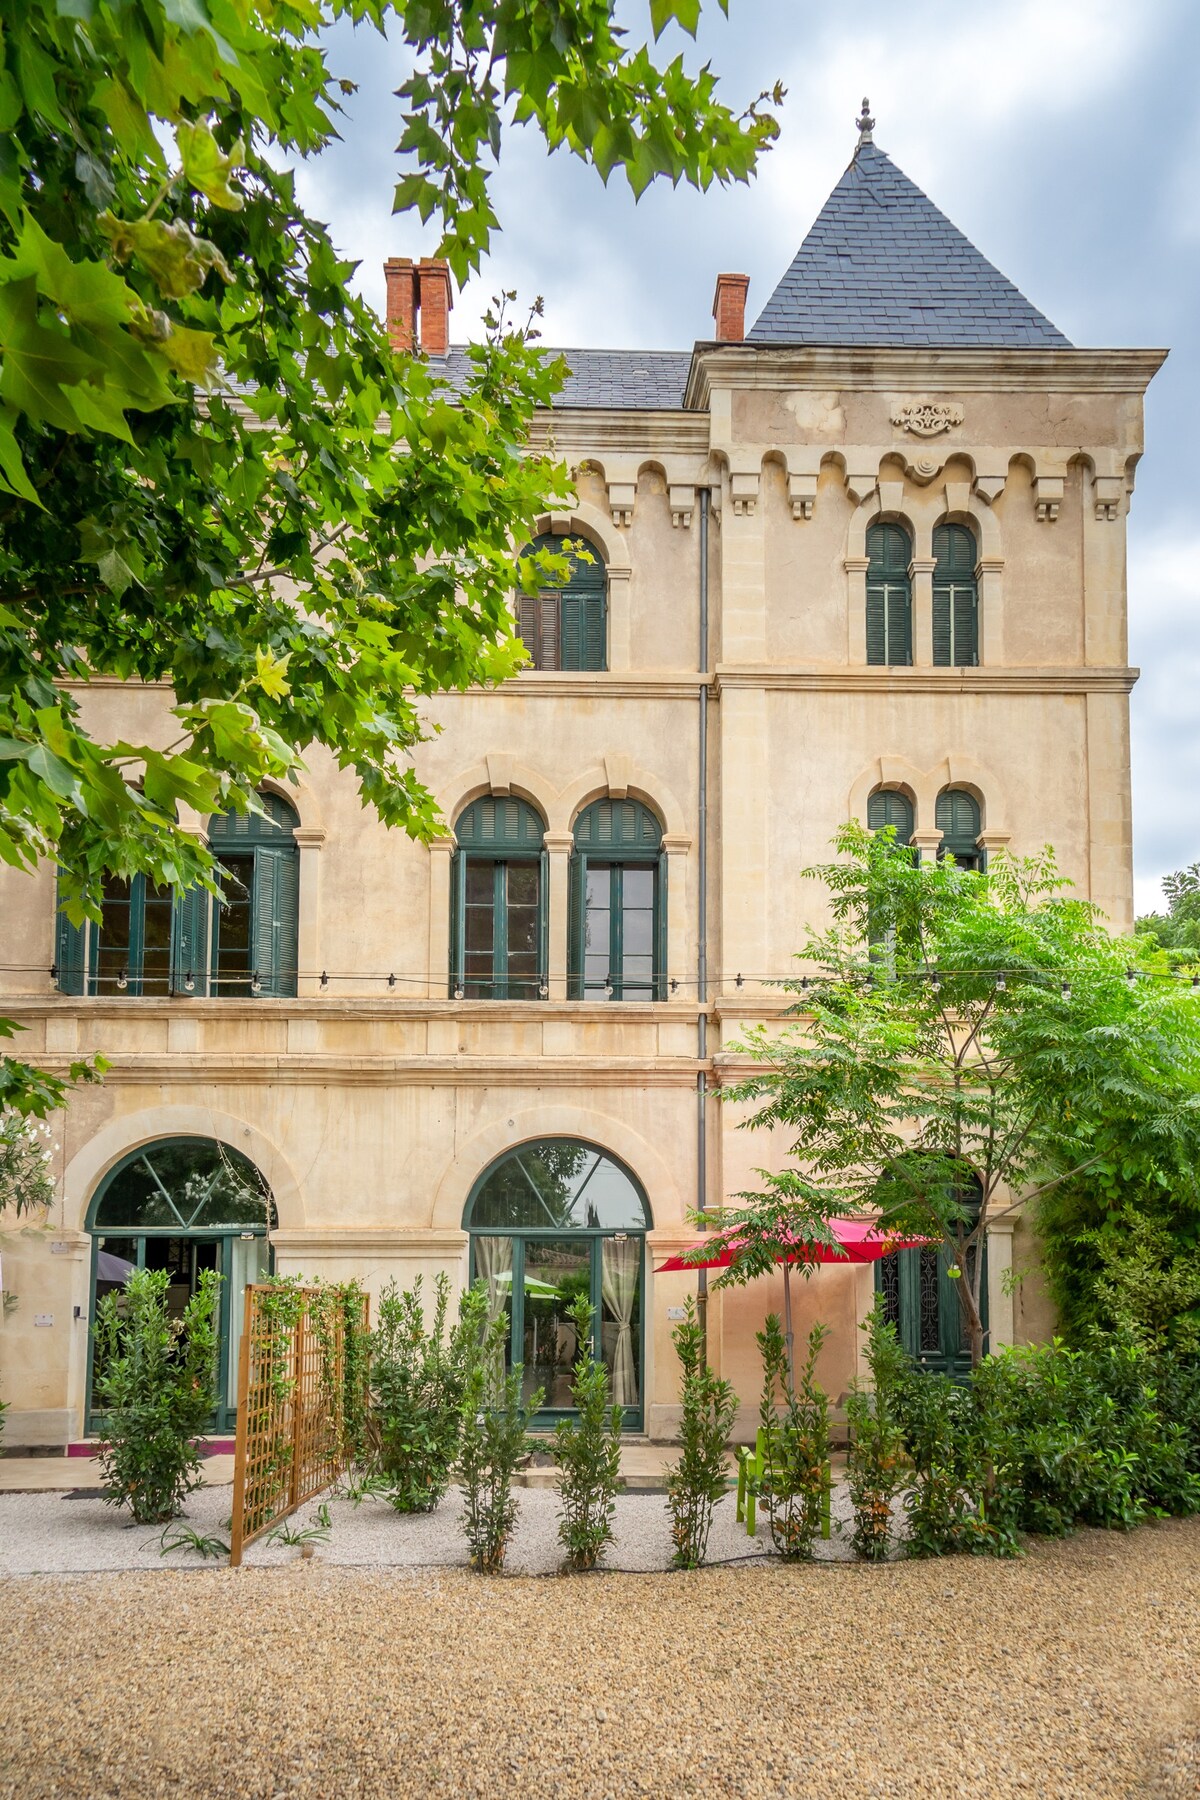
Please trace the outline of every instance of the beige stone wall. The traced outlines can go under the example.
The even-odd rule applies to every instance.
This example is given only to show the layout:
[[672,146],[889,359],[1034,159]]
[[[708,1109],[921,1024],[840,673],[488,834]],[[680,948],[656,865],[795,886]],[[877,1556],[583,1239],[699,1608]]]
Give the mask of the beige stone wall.
[[[53,877],[0,873],[6,1009],[30,1027],[19,1053],[58,1063],[100,1049],[114,1062],[104,1086],[82,1091],[62,1122],[58,1201],[43,1229],[4,1236],[5,1283],[21,1300],[0,1327],[0,1391],[11,1403],[9,1441],[58,1441],[81,1432],[89,1292],[87,1212],[102,1175],[133,1147],[172,1132],[212,1134],[248,1153],[270,1180],[278,1203],[277,1266],[310,1274],[361,1275],[375,1295],[388,1278],[467,1268],[463,1210],[475,1179],[508,1146],[547,1134],[585,1137],[622,1157],[643,1183],[653,1216],[650,1255],[659,1260],[692,1236],[686,1210],[697,1201],[697,1071],[721,1079],[720,1047],[779,1004],[761,982],[784,972],[805,926],[822,921],[823,896],[799,877],[879,783],[908,788],[930,854],[937,792],[953,783],[978,795],[988,851],[1056,846],[1065,873],[1124,929],[1132,920],[1124,536],[1150,353],[769,353],[738,344],[698,353],[684,413],[555,415],[556,446],[577,467],[578,500],[542,527],[588,535],[609,566],[609,671],[597,675],[524,673],[501,692],[447,696],[428,709],[432,735],[414,759],[447,819],[483,791],[520,793],[543,813],[550,852],[550,999],[518,1005],[448,999],[450,837],[428,849],[381,827],[323,753],[313,753],[294,801],[302,824],[299,1000],[70,1000],[53,993]],[[565,1000],[567,862],[574,819],[593,798],[627,792],[655,808],[667,833],[671,999],[656,1006],[577,1004]],[[865,532],[875,517],[905,520],[913,533],[916,655],[913,669],[867,668],[863,616]],[[979,669],[932,668],[929,595],[931,531],[943,516],[968,522],[979,541],[983,650]],[[708,1063],[697,1063],[700,488],[710,484]],[[818,1316],[833,1326],[820,1374],[836,1397],[854,1376],[871,1272],[829,1269],[796,1286],[798,1335]],[[711,1299],[712,1357],[737,1384],[750,1422],[758,1378],[753,1333],[782,1295],[781,1280]],[[648,1429],[669,1432],[677,1413],[669,1312],[694,1285],[691,1276],[650,1278],[647,1347]],[[756,1165],[778,1166],[784,1148],[749,1137],[715,1098],[708,1102],[708,1203],[754,1183]],[[167,694],[99,684],[81,697],[96,734],[168,741]],[[999,1275],[1024,1253],[1021,1227],[993,1243],[992,1317],[998,1340],[1045,1334],[1052,1320],[1033,1273],[1007,1298]],[[931,437],[902,422],[917,403],[951,409]]]

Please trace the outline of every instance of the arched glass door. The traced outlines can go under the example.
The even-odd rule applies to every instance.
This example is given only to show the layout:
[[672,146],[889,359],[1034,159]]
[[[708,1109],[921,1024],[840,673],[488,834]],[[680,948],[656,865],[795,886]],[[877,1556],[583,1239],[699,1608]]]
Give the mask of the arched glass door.
[[258,1169],[242,1153],[212,1138],[185,1137],[154,1141],[130,1154],[107,1175],[92,1201],[88,1226],[92,1239],[87,1428],[92,1430],[96,1303],[107,1294],[120,1291],[132,1269],[147,1268],[169,1272],[168,1305],[172,1317],[181,1316],[204,1270],[216,1270],[222,1277],[219,1303],[220,1357],[217,1406],[213,1427],[218,1433],[232,1428],[236,1413],[238,1355],[245,1285],[261,1278],[269,1267],[268,1229],[275,1217],[270,1189]]
[[577,1355],[576,1335],[568,1311],[580,1294],[591,1301],[594,1320],[593,1352],[609,1369],[613,1400],[623,1407],[626,1427],[641,1428],[644,1412],[645,1233],[650,1224],[649,1208],[639,1183],[617,1159],[581,1139],[550,1139],[530,1142],[506,1154],[481,1176],[468,1203],[464,1223],[470,1233],[471,1279],[487,1282],[491,1318],[507,1315],[509,1325],[506,1367],[522,1364],[526,1398],[539,1386],[545,1392],[541,1417],[549,1421],[570,1414],[571,1369]]

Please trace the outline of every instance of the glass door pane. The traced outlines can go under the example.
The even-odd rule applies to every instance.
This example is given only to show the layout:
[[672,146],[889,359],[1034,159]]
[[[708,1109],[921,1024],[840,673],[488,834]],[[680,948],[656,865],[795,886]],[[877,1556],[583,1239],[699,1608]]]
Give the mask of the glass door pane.
[[577,1239],[525,1240],[522,1291],[522,1358],[524,1367],[523,1396],[527,1400],[537,1387],[543,1388],[543,1410],[558,1410],[571,1408],[571,1370],[577,1354],[576,1332],[568,1311],[578,1298],[591,1299],[592,1244]]
[[502,1362],[495,1372],[497,1385],[510,1370],[512,1362],[512,1329],[514,1256],[515,1240],[509,1237],[480,1235],[473,1239],[474,1265],[474,1279],[486,1283],[488,1303],[487,1322],[489,1326],[502,1316],[507,1319],[508,1325],[503,1338]]
[[532,999],[537,997],[539,894],[539,866],[535,863],[508,863],[507,868],[506,912],[507,924],[507,994],[510,999]]
[[641,1319],[643,1258],[644,1240],[639,1236],[605,1238],[601,1240],[601,1356],[609,1371],[613,1402],[627,1408],[637,1408],[641,1401]]

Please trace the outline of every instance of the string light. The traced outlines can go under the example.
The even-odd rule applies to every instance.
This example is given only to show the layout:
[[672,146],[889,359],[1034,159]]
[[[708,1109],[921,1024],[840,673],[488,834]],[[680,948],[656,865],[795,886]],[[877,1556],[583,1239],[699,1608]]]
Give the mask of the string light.
[[1061,983],[1061,995],[1064,1000],[1069,1000],[1071,997],[1071,985],[1069,981],[1064,979]]
[[185,993],[192,994],[195,992],[195,980],[193,972],[190,968],[186,973],[183,985]]
[[118,975],[116,984],[119,990],[124,991],[128,989],[129,976],[129,972],[127,968],[122,968]]
[[1006,991],[1007,987],[1007,983],[1004,973],[1000,972],[996,977],[995,986],[997,992],[1002,993]]

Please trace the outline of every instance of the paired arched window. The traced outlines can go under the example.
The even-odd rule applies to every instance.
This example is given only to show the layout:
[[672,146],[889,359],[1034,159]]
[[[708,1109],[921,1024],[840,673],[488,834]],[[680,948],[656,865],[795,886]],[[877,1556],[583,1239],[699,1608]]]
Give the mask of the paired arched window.
[[936,802],[935,823],[942,836],[938,852],[939,860],[951,854],[959,867],[980,871],[984,866],[984,851],[980,845],[981,821],[979,804],[972,794],[962,789],[946,788],[939,794]]
[[488,796],[469,805],[457,821],[452,887],[451,989],[454,997],[484,999],[535,999],[546,995],[546,857],[543,845],[544,822],[531,806],[515,796]]
[[176,890],[150,882],[144,875],[105,877],[100,921],[73,926],[60,907],[57,914],[55,971],[59,990],[69,994],[150,996],[174,994],[290,997],[296,995],[299,871],[294,831],[300,820],[289,802],[271,793],[260,795],[263,814],[223,814],[209,822],[208,840],[220,864],[221,899],[216,903],[205,889]]
[[600,799],[584,810],[575,826],[570,886],[570,969],[572,997],[593,999],[653,1000],[665,997],[665,863],[660,822],[648,808],[634,799]]
[[602,670],[607,667],[606,568],[599,550],[590,543],[585,546],[589,561],[577,553],[583,540],[544,533],[534,540],[527,553],[545,550],[568,560],[570,573],[564,586],[547,586],[532,594],[517,594],[516,607],[518,633],[529,651],[534,668],[545,670]]
[[890,826],[894,830],[896,846],[907,846],[911,844],[915,821],[913,804],[910,798],[901,791],[881,788],[876,790],[869,796],[867,816],[868,829],[875,832]]
[[867,663],[873,665],[912,665],[912,607],[910,565],[912,560],[912,545],[907,529],[895,523],[875,523],[868,528],[866,538],[868,565],[866,580],[866,643]]
[[933,662],[935,666],[977,666],[979,659],[978,604],[976,569],[978,556],[975,538],[969,528],[956,524],[943,524],[935,528],[933,535],[934,572],[933,577]]

